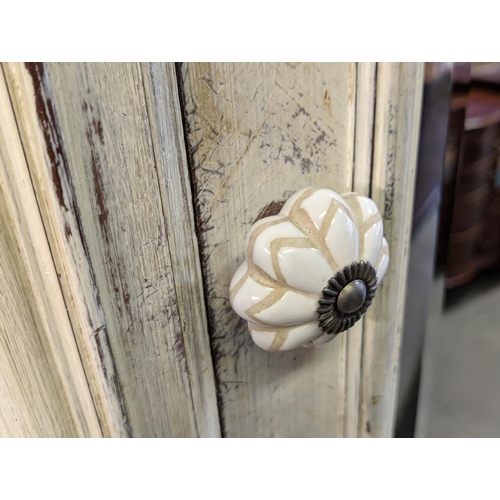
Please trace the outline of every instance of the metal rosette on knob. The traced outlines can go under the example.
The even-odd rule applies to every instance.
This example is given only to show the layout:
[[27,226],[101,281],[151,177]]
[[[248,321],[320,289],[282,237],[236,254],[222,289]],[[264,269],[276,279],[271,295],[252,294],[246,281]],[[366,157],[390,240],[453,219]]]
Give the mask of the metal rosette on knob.
[[383,218],[374,201],[356,193],[339,194],[329,189],[306,188],[290,196],[277,215],[261,218],[252,225],[246,237],[244,257],[229,286],[229,298],[231,306],[240,317],[247,321],[249,332],[255,344],[268,351],[288,351],[301,346],[320,347],[331,341],[341,332],[348,330],[362,315],[370,305],[376,289],[381,283],[389,263],[389,246],[383,235]]
[[318,323],[324,334],[335,335],[351,328],[361,317],[372,303],[377,287],[377,274],[375,269],[369,262],[359,261],[351,264],[338,271],[328,282],[328,286],[323,289],[323,297],[319,300],[318,315]]

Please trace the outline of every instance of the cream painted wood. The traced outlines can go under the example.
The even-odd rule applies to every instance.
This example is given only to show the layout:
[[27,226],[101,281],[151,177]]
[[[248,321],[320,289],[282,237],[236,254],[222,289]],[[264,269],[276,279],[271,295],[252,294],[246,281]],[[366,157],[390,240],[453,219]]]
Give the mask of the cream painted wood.
[[176,296],[184,339],[186,361],[189,373],[191,391],[199,436],[204,437],[220,437],[220,424],[217,404],[213,365],[208,335],[202,276],[196,234],[191,187],[187,162],[175,67],[173,63],[151,63],[142,65],[142,69],[152,136],[153,146],[158,164],[158,172],[167,236],[169,242]]
[[[2,272],[4,307],[0,339],[1,397],[9,406],[0,418],[0,435],[215,436],[223,435],[230,437],[390,436],[392,431],[411,216],[414,173],[424,64],[402,63],[251,63],[184,63],[178,67],[179,82],[172,64],[73,64],[4,65],[10,96],[3,85],[0,95],[1,184]],[[374,198],[382,213],[392,261],[366,318],[322,348],[269,353],[253,345],[245,323],[229,307],[229,281],[244,258],[244,236],[256,219],[277,213],[291,194],[308,186],[329,188],[341,193],[351,191]],[[178,83],[183,101],[179,107]]]
[[173,65],[105,64],[48,64],[25,68],[19,65],[7,68],[28,160],[42,215],[68,307],[105,435],[113,436],[158,437],[220,436],[220,431],[199,264],[179,108],[176,80]]
[[80,358],[73,331],[68,315],[37,204],[3,73],[0,73],[0,295],[0,397],[2,408],[0,412],[0,437],[100,437],[101,430]]
[[[224,434],[230,437],[307,436],[389,436],[392,428],[399,340],[407,258],[405,250],[409,236],[421,86],[422,64],[374,64],[274,64],[188,63],[181,66],[190,152],[213,350],[218,381],[219,399]],[[278,212],[280,202],[296,191],[307,186],[330,188],[342,192],[358,189],[364,194],[374,196],[391,228],[388,235],[391,254],[399,253],[389,268],[390,284],[384,283],[369,320],[321,349],[301,349],[292,352],[266,353],[253,346],[246,331],[246,321],[238,318],[229,307],[227,291],[232,274],[243,261],[243,239],[250,225],[261,216]],[[370,182],[370,166],[372,162],[372,123],[375,128],[375,162]]]
[[[199,434],[198,422],[206,418],[214,423],[205,435],[218,435],[216,419],[199,415],[197,420],[190,383],[196,387],[197,371],[204,364],[188,365],[186,344],[193,335],[186,332],[192,327],[198,336],[205,335],[202,318],[188,324],[178,310],[184,296],[178,296],[175,277],[180,266],[171,264],[177,258],[187,273],[185,292],[195,296],[195,309],[189,312],[194,319],[204,317],[203,302],[199,294],[200,278],[195,269],[189,269],[185,252],[195,251],[192,246],[184,247],[184,252],[175,254],[167,232],[178,231],[164,215],[169,202],[185,206],[181,185],[173,200],[162,199],[166,170],[184,165],[165,165],[165,156],[155,157],[155,143],[169,148],[163,136],[155,137],[151,127],[152,115],[149,108],[142,66],[134,64],[50,64],[48,73],[72,179],[80,208],[83,230],[87,237],[88,246],[107,322],[109,338],[122,388],[133,436],[195,436]],[[192,214],[184,212],[184,216],[174,222],[180,226]],[[205,363],[205,370],[210,376],[210,366]],[[207,359],[210,355],[208,351],[201,354]],[[165,81],[164,85],[173,86],[173,82]],[[190,381],[190,368],[194,373]]]
[[[375,126],[374,135],[374,152],[371,188],[371,197],[383,211],[384,231],[390,247],[391,261],[384,283],[373,306],[366,314],[362,362],[362,392],[359,436],[389,437],[393,431],[402,325],[407,286],[406,282],[409,243],[413,210],[413,200],[423,85],[424,63],[379,63],[377,69]],[[411,293],[411,282],[408,286],[408,293]]]
[[[104,435],[111,437],[124,437],[130,434],[113,358],[109,344],[105,319],[86,248],[85,238],[82,233],[75,198],[57,122],[51,118],[54,112],[47,80],[42,73],[36,72],[34,78],[22,63],[4,63],[4,69],[9,85],[11,98],[17,117],[24,149],[44,226],[71,321]],[[31,66],[32,70],[44,70],[41,66]]]
[[330,187],[339,192],[351,191],[353,167],[356,68],[355,64],[276,64],[188,63],[181,65],[189,143],[194,177],[197,208],[214,358],[216,368],[223,430],[228,437],[343,436],[344,420],[346,337],[341,336],[324,349],[300,349],[292,352],[268,353],[254,346],[247,330],[246,321],[239,318],[230,308],[228,290],[231,277],[244,258],[242,243],[249,228],[262,212],[304,187]]
[[[364,196],[371,196],[371,183],[375,97],[376,75],[377,63],[357,63],[356,94],[355,146],[354,153],[354,172],[352,190]],[[360,392],[362,359],[363,333],[365,316],[353,326],[347,335],[346,372],[345,418],[344,437],[357,437],[359,425],[361,390]]]

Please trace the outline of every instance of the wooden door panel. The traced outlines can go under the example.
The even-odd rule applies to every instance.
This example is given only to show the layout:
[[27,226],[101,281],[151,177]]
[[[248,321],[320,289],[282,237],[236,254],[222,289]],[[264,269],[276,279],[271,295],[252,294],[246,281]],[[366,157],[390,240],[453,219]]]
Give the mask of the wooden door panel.
[[335,186],[340,192],[351,191],[354,123],[355,64],[210,64],[188,63],[181,65],[189,148],[192,161],[199,236],[201,243],[207,301],[223,430],[228,437],[333,436],[342,434],[345,381],[345,336],[326,350],[300,349],[294,352],[267,353],[254,346],[244,322],[233,312],[229,303],[228,287],[233,273],[241,263],[246,232],[260,213],[275,202],[287,199],[293,192],[308,186]]
[[34,184],[54,258],[105,435],[151,437],[218,436],[219,428],[211,359],[208,342],[200,271],[193,227],[193,219],[173,65],[107,64],[42,64],[33,66],[5,65]]
[[362,399],[359,436],[391,437],[393,432],[403,317],[406,293],[411,293],[411,283],[406,284],[413,208],[414,188],[423,86],[424,63],[378,63],[377,69],[373,163],[370,195],[383,212],[385,238],[389,241],[391,261],[376,300],[366,317],[362,361],[363,368],[362,385]]
[[[390,436],[392,432],[406,276],[423,71],[421,63],[282,63],[28,64],[4,63],[0,91],[2,106],[0,120],[2,200],[0,223],[3,235],[0,283],[8,312],[0,321],[0,350],[4,383],[0,388],[11,408],[0,421],[1,435],[39,435],[139,437],[319,437]],[[309,185],[371,196],[381,209],[391,253],[390,266],[372,307],[360,322],[325,347],[269,354],[253,344],[244,322],[230,309],[229,281],[243,259],[245,234],[256,219],[277,212],[285,198]]]
[[5,437],[100,437],[101,431],[75,340],[42,222],[32,187],[28,168],[3,74],[0,73],[0,338],[0,436]]
[[[418,116],[420,65],[381,65],[376,78],[374,64],[293,64],[185,63],[180,66],[188,146],[190,156],[210,329],[223,431],[229,437],[295,437],[373,435],[386,435],[390,432],[397,351],[402,288],[406,258],[400,245],[406,242],[411,200],[415,137],[412,133]],[[229,306],[228,291],[230,279],[242,260],[245,234],[262,212],[267,215],[294,192],[308,186],[333,188],[341,193],[355,189],[364,194],[374,196],[384,212],[391,249],[397,256],[390,270],[391,287],[383,286],[382,298],[366,320],[322,349],[301,349],[292,352],[270,353],[262,351],[253,345],[245,322],[234,314]],[[371,173],[373,138],[375,142],[375,166]],[[391,320],[387,315],[389,305],[398,313]],[[383,408],[379,418],[376,408]]]

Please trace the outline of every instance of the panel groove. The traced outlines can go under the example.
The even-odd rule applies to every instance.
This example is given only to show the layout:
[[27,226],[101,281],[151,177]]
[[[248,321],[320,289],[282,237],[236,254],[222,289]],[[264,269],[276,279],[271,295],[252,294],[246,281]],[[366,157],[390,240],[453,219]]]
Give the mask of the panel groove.
[[[196,200],[198,189],[198,181],[194,173],[194,153],[197,146],[192,146],[189,140],[191,131],[186,113],[186,97],[183,84],[181,67],[182,63],[178,62],[175,65],[176,75],[182,118],[182,123],[184,134],[184,142],[187,159],[192,197],[193,212],[195,216],[195,223],[196,236],[198,247],[198,253],[201,265],[201,269],[203,280],[203,293],[206,312],[207,310],[207,326],[210,339],[212,340],[214,335],[214,328],[215,320],[213,312],[208,303],[208,297],[207,270],[206,259],[203,257],[206,253],[203,240],[201,236],[202,220],[201,214]],[[222,398],[220,389],[221,385],[217,371],[215,368],[215,362],[217,358],[217,353],[214,348],[214,344],[211,340],[210,347],[216,385],[216,390],[217,404],[222,437],[226,437],[224,417],[222,410]]]
[[[152,147],[152,153],[155,166],[156,177],[159,188],[159,198],[163,214],[167,214],[167,207],[163,195],[163,191],[161,188],[161,183],[159,171],[160,164],[157,158],[155,147]],[[147,119],[149,126],[149,131],[152,138],[153,136],[153,129],[151,121],[151,114],[147,102],[145,103],[145,110]],[[146,84],[144,78],[144,68],[139,64],[139,70],[141,74],[142,84],[146,93]],[[180,337],[182,340],[182,349],[186,354],[186,343],[182,329]],[[186,369],[188,373],[188,382],[191,395],[192,393],[191,377],[189,375],[189,367],[186,363]],[[168,239],[166,244],[170,261],[172,261],[172,253]],[[177,296],[176,278],[174,272],[172,275],[173,287]],[[195,418],[196,433],[199,437],[200,432],[197,421]],[[166,217],[162,220],[165,226],[165,232],[168,232]],[[193,413],[195,414],[194,401],[191,399]]]

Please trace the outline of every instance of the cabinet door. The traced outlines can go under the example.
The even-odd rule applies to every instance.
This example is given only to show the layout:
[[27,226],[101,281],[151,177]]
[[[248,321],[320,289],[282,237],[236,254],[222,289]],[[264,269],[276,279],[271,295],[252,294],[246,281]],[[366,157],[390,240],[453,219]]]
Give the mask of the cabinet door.
[[[2,368],[16,384],[1,383],[1,390],[12,411],[3,415],[1,435],[47,435],[165,437],[305,437],[390,436],[392,431],[403,307],[422,81],[421,63],[311,63],[13,64],[3,64],[0,139],[9,154],[2,156],[1,190],[11,199],[0,222],[9,238],[1,248],[2,286],[32,299],[7,296],[12,315],[0,315]],[[381,209],[391,256],[388,272],[373,304],[362,321],[323,348],[269,354],[253,345],[245,323],[230,309],[228,282],[244,257],[244,236],[255,219],[278,212],[282,202],[296,191],[309,186],[356,192],[372,197]],[[35,375],[46,382],[44,388],[30,386]],[[28,393],[44,389],[46,396],[33,400]],[[37,426],[32,425],[42,413],[46,418]],[[40,348],[23,339],[38,339]],[[51,300],[39,299],[52,290]],[[23,256],[16,261],[8,252]]]
[[[235,437],[389,436],[392,429],[407,259],[406,253],[412,206],[412,195],[422,80],[422,66],[417,64],[341,64],[283,63],[277,64],[187,63],[180,66],[179,77],[181,84],[198,232],[221,421],[224,436]],[[309,186],[330,188],[340,193],[354,191],[373,198],[383,213],[386,236],[390,244],[391,264],[376,301],[363,320],[323,348],[271,353],[255,348],[248,334],[246,322],[235,315],[230,307],[227,290],[234,270],[242,263],[245,233],[257,218],[277,212],[280,203],[293,193]]]

